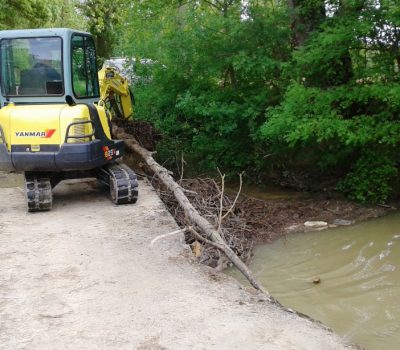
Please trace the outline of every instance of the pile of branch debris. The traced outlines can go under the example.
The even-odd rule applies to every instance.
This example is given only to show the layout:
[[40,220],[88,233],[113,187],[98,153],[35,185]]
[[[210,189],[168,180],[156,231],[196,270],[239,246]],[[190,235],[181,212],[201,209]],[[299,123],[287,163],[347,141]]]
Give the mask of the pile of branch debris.
[[[228,245],[244,262],[248,262],[252,253],[252,249],[255,244],[269,242],[279,237],[287,235],[293,229],[300,232],[306,228],[302,225],[305,221],[322,220],[332,225],[340,218],[353,223],[353,219],[362,220],[383,215],[387,210],[383,208],[367,208],[344,200],[330,199],[323,196],[304,199],[278,200],[263,200],[247,196],[241,193],[237,199],[231,194],[223,193],[223,183],[210,178],[185,179],[178,181],[191,203],[203,217],[207,218],[214,226],[218,227],[220,218],[223,217],[220,227],[221,234]],[[226,267],[229,262],[216,248],[203,243],[199,246],[199,242],[189,231],[186,235],[186,242],[191,244],[194,252],[203,263],[213,267],[222,268]],[[158,183],[156,183],[161,198],[173,216],[181,227],[186,227],[188,223],[184,211],[179,205],[173,194]]]
[[[214,179],[206,178],[204,179],[186,179],[178,181],[179,185],[184,189],[187,197],[191,203],[202,216],[212,223],[215,227],[219,226],[221,235],[230,248],[245,262],[250,258],[253,245],[253,234],[252,229],[248,226],[245,218],[239,215],[234,198],[222,192],[221,187]],[[225,267],[228,261],[218,249],[205,243],[200,244],[195,236],[191,232],[186,232],[186,242],[191,245],[194,253],[199,259],[201,263],[221,269]],[[186,215],[183,209],[177,201],[172,192],[163,187],[160,183],[156,183],[156,188],[158,188],[160,196],[170,212],[181,227],[187,227],[188,223]]]

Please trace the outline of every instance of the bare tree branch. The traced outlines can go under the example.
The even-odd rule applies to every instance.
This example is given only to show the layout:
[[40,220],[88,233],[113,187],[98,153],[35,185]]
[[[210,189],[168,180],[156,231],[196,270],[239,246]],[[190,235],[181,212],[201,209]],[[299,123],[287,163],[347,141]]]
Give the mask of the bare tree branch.
[[248,268],[228,245],[222,237],[219,230],[216,230],[214,226],[197,211],[186,196],[180,185],[174,181],[169,171],[154,160],[150,152],[142,147],[132,135],[125,133],[123,129],[113,124],[112,132],[116,138],[124,140],[126,147],[140,156],[159,179],[174,195],[179,204],[184,211],[188,221],[193,226],[199,229],[202,233],[200,236],[209,241],[213,242],[218,249],[225,253],[228,258],[248,280],[254,288],[262,292],[272,301],[273,300],[268,293],[256,279]]
[[221,178],[221,187],[220,202],[220,206],[219,210],[218,221],[217,230],[220,230],[222,221],[223,202],[224,194],[225,178],[225,174],[222,175],[222,174],[218,168],[217,169],[219,174]]
[[225,218],[231,213],[235,206],[240,195],[242,187],[242,177],[243,173],[241,173],[239,174],[240,182],[239,189],[237,193],[233,203],[229,209],[221,219],[221,223],[224,218]]

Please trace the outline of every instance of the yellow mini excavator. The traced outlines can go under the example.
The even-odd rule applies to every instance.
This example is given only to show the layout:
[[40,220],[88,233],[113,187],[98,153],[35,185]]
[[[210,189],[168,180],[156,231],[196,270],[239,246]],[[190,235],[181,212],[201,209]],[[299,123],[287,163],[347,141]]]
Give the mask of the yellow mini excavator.
[[69,29],[39,29],[35,30],[22,30],[0,31],[0,171],[23,171],[25,178],[25,188],[28,212],[50,210],[52,206],[52,190],[61,180],[94,177],[109,188],[112,201],[117,204],[135,203],[138,195],[138,186],[136,174],[127,166],[121,163],[119,158],[124,154],[123,141],[112,139],[111,122],[112,117],[130,118],[132,114],[133,96],[129,89],[128,83],[113,67],[103,68],[99,73],[96,64],[96,52],[93,40],[90,34]]

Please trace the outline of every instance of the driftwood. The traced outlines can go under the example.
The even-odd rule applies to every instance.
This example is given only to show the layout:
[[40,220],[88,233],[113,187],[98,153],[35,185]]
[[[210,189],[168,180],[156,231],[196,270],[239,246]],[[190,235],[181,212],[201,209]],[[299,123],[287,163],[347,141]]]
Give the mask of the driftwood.
[[160,180],[174,195],[180,205],[183,209],[191,225],[187,229],[195,235],[198,239],[211,245],[221,250],[246,278],[254,288],[269,296],[268,292],[260,285],[246,265],[240,259],[230,247],[226,243],[219,232],[220,228],[215,228],[210,222],[200,215],[187,198],[182,187],[175,181],[168,170],[156,162],[153,157],[151,152],[141,146],[132,135],[128,134],[121,128],[114,124],[112,130],[115,137],[124,141],[127,148],[140,156],[151,170]]

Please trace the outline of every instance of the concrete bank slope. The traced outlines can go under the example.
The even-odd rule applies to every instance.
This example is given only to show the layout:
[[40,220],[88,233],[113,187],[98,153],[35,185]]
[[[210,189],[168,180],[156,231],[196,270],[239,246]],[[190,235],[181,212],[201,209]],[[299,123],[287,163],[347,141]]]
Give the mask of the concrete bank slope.
[[176,230],[177,226],[147,181],[140,181],[139,202],[134,205],[117,207],[110,202],[95,182],[89,180],[78,183],[63,183],[56,188],[54,194],[54,208],[51,212],[30,214],[26,213],[22,188],[0,188],[0,350],[30,349],[222,349],[342,349],[347,348],[340,338],[317,325],[260,300],[257,295],[246,292],[233,279],[192,262],[188,251],[183,244],[182,235],[169,236],[150,246],[151,240],[159,235]]

